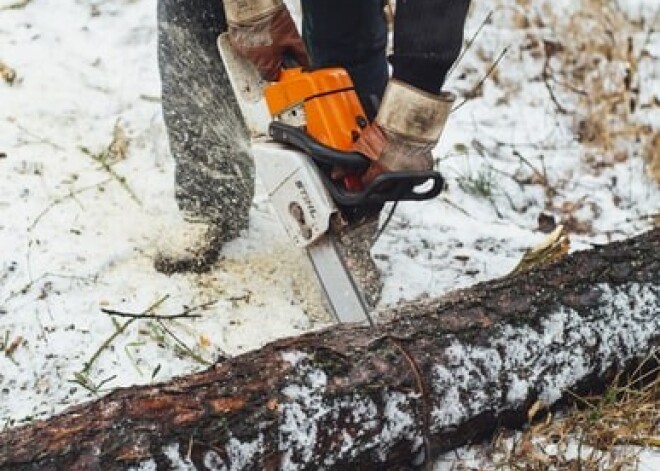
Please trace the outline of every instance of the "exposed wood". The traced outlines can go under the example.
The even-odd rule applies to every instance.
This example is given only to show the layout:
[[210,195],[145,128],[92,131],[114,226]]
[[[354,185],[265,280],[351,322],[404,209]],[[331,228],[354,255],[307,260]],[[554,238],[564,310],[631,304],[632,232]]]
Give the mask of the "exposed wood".
[[561,399],[567,389],[597,387],[611,380],[613,374],[660,346],[660,228],[636,238],[574,254],[548,267],[501,280],[484,283],[442,299],[405,303],[386,314],[400,317],[375,329],[343,325],[297,338],[278,341],[260,349],[223,362],[203,372],[158,385],[118,390],[95,402],[75,407],[57,417],[0,433],[0,470],[182,469],[191,470],[381,470],[422,464],[428,448],[435,452],[448,449],[491,431],[499,424],[521,424],[530,405],[540,400],[550,405]]

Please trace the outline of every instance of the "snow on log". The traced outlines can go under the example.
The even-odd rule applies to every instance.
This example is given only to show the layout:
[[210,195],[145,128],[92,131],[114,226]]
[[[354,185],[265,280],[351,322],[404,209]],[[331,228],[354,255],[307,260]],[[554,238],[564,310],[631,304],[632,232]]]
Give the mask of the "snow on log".
[[539,400],[552,405],[570,390],[598,387],[660,346],[660,228],[641,236],[572,255],[544,269],[481,284],[443,299],[405,303],[391,309],[397,319],[375,328],[342,325],[276,343],[220,363],[205,371],[158,385],[120,389],[99,400],[69,409],[63,415],[0,433],[0,470],[217,470],[381,470],[422,464],[429,454],[452,448],[493,430],[497,425],[523,423],[528,406]]

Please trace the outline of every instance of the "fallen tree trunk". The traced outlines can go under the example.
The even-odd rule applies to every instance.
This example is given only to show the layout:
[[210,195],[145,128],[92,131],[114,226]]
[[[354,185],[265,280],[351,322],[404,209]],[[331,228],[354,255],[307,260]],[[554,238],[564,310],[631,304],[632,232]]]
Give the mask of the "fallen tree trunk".
[[521,423],[529,406],[538,400],[552,405],[570,388],[599,385],[660,345],[660,228],[639,237],[572,255],[549,267],[510,278],[484,283],[442,299],[407,303],[394,308],[399,319],[376,328],[341,325],[293,339],[286,339],[218,364],[208,370],[162,384],[117,390],[101,400],[72,408],[57,417],[0,433],[0,470],[174,469],[197,470],[381,470],[420,464],[428,454],[457,446],[506,422]]

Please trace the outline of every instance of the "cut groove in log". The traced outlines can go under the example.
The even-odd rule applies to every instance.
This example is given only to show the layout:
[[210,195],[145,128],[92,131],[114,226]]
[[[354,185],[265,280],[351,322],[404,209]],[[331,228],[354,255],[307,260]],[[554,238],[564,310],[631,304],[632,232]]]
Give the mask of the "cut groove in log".
[[549,405],[561,399],[568,389],[588,390],[612,379],[613,375],[660,346],[660,229],[632,239],[574,254],[548,267],[509,278],[484,283],[442,299],[407,303],[391,309],[398,319],[373,329],[343,325],[278,342],[218,364],[203,372],[161,384],[119,390],[97,401],[72,408],[60,416],[0,433],[0,470],[168,470],[378,470],[423,464],[430,446],[434,453],[460,445],[503,424],[523,424],[528,407],[539,399]]

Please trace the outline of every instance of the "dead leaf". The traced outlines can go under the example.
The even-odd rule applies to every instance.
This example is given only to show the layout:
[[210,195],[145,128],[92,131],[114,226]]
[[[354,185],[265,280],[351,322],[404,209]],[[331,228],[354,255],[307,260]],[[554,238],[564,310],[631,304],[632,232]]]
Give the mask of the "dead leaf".
[[509,276],[528,271],[534,268],[546,265],[560,259],[566,255],[570,247],[570,240],[566,231],[563,225],[558,225],[552,233],[540,244],[526,251],[521,260]]
[[542,402],[537,400],[530,408],[527,413],[527,418],[529,423],[532,423],[537,414],[544,408],[544,406]]
[[116,161],[124,160],[127,156],[129,145],[129,141],[124,128],[120,121],[117,121],[113,129],[112,141],[110,144],[108,149],[111,156],[111,160]]
[[204,335],[201,335],[199,338],[198,342],[201,347],[205,349],[209,348],[211,344],[211,341],[208,336]]
[[0,60],[0,77],[6,82],[10,85],[13,85],[16,79],[17,75],[15,70]]
[[24,341],[23,337],[19,336],[10,343],[5,349],[5,354],[7,357],[11,357],[22,343]]
[[546,234],[550,234],[556,229],[557,225],[554,216],[545,213],[541,213],[538,217],[538,230]]
[[660,132],[658,132],[648,141],[644,149],[644,156],[647,163],[647,174],[658,183],[660,183]]

